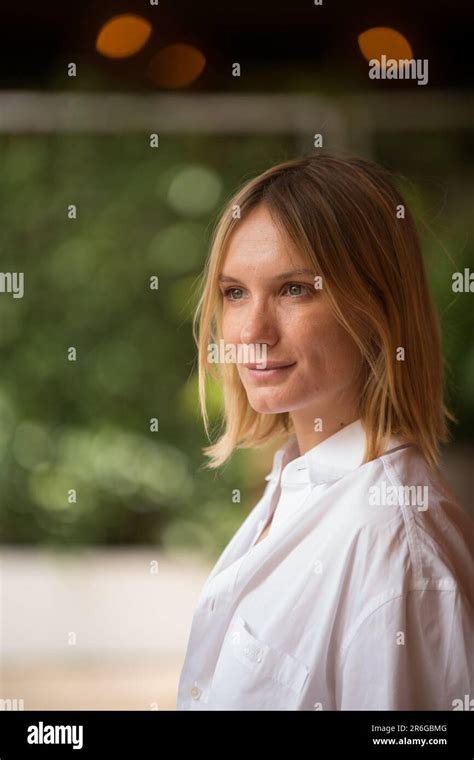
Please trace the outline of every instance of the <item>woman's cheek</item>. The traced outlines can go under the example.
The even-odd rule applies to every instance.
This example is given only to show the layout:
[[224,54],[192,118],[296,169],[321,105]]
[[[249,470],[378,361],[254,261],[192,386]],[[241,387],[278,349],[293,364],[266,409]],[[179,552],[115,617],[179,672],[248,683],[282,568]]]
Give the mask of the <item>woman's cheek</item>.
[[230,315],[224,314],[222,322],[222,334],[223,338],[226,343],[238,343],[238,324],[237,320]]

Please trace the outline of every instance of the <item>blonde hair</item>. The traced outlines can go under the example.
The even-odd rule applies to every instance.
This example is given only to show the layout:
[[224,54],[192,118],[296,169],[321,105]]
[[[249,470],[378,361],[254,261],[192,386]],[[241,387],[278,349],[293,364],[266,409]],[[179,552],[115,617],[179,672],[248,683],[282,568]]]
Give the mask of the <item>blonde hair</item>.
[[[231,233],[257,205],[263,204],[282,233],[287,235],[323,279],[325,293],[336,317],[359,347],[363,361],[363,387],[360,397],[359,413],[367,438],[364,463],[381,455],[389,435],[397,435],[416,445],[430,466],[438,466],[439,444],[448,441],[447,419],[455,419],[445,406],[443,396],[443,364],[438,317],[428,288],[418,233],[412,215],[389,173],[377,163],[357,157],[342,158],[324,151],[314,155],[286,161],[270,168],[244,184],[227,203],[213,231],[210,252],[202,274],[202,290],[193,320],[193,333],[198,350],[199,399],[206,432],[209,438],[209,422],[206,403],[206,373],[222,384],[224,408],[223,425],[218,440],[202,450],[210,460],[205,466],[216,469],[229,458],[235,448],[249,448],[263,445],[279,434],[291,435],[293,428],[289,413],[260,414],[250,406],[235,364],[214,365],[208,362],[208,344],[221,341],[221,296],[217,282]],[[404,348],[404,361],[397,360],[397,351]]]

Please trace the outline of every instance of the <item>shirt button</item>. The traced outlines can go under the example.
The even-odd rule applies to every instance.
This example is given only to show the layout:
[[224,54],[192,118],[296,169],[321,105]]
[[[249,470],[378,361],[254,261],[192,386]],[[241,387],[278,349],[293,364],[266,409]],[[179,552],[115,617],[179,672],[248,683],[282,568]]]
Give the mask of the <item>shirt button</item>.
[[245,654],[250,660],[258,662],[261,662],[262,659],[261,654],[261,650],[255,647],[246,645],[243,650]]
[[200,698],[201,694],[202,693],[200,688],[196,685],[194,685],[194,686],[190,688],[189,692],[191,696],[194,700],[198,700]]

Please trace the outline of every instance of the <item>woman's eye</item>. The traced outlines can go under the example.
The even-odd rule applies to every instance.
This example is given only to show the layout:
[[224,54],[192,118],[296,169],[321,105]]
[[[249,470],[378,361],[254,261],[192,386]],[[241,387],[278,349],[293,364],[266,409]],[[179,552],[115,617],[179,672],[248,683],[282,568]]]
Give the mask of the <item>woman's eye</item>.
[[[306,285],[301,284],[297,283],[289,283],[289,284],[285,286],[288,290],[292,289],[300,289],[300,292],[294,292],[294,290],[293,291],[290,295],[297,296],[304,294],[308,294],[309,292],[309,287]],[[301,288],[303,291],[303,293],[301,293]]]
[[236,292],[238,294],[243,292],[241,288],[234,287],[232,288],[225,289],[223,293],[224,297],[229,299],[230,300],[240,300],[240,296],[234,297]]
[[[289,283],[283,287],[292,297],[297,297],[310,294],[310,288],[307,284],[293,283]],[[223,297],[226,299],[231,301],[236,300],[242,300],[243,296],[243,290],[239,287],[231,287],[223,290]]]

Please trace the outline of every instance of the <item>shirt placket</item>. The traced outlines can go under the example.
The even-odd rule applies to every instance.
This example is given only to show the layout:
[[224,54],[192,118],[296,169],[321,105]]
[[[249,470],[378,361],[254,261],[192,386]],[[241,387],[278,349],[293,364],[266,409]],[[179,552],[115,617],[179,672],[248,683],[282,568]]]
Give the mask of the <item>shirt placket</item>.
[[[262,528],[275,508],[275,500],[279,499],[280,493],[279,485],[283,459],[280,455],[273,471],[266,479],[271,481],[271,487],[268,492],[264,508],[264,516],[260,518],[253,536],[248,546],[236,560],[211,573],[203,588],[194,614],[188,646],[188,651],[182,677],[187,681],[180,682],[179,693],[180,709],[200,710],[207,709],[214,670],[221,644],[226,634],[230,616],[230,609],[235,601],[235,592],[240,569],[252,552],[260,548],[262,544],[256,544]],[[217,653],[213,662],[209,666],[209,652]],[[186,704],[182,703],[186,698]]]
[[244,559],[244,554],[210,580],[204,588],[194,614],[188,647],[188,654],[183,672],[183,678],[187,678],[187,682],[180,686],[180,700],[187,698],[186,708],[193,710],[206,709],[209,699],[212,680],[215,665],[215,661],[210,662],[209,653],[214,651],[216,662],[221,643],[225,635],[228,621],[228,611],[232,598],[232,594],[239,569]]

